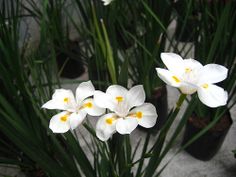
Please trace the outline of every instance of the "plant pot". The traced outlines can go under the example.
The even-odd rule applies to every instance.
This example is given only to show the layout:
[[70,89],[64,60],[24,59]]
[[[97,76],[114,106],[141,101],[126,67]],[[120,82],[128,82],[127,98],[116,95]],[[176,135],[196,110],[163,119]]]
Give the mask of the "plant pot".
[[[200,160],[206,161],[211,159],[219,150],[222,145],[226,135],[232,124],[232,119],[229,112],[227,112],[214,126],[203,135],[195,141],[185,149],[189,154],[196,158]],[[208,118],[199,118],[194,114],[188,119],[187,123],[182,144],[186,144],[190,139],[204,128],[205,128],[210,121],[210,119]]]
[[58,71],[61,71],[60,76],[61,77],[72,79],[76,78],[82,75],[85,71],[84,65],[81,58],[79,57],[81,56],[80,51],[81,53],[79,45],[77,41],[70,41],[68,44],[66,51],[58,51],[56,58],[57,59]]
[[157,133],[162,127],[166,121],[167,119],[168,112],[167,107],[168,109],[167,100],[167,91],[166,86],[163,86],[156,88],[153,92],[151,97],[149,99],[148,97],[146,102],[152,103],[156,108],[158,116],[157,121],[154,127],[147,129],[142,127],[142,129],[149,131],[152,133]]

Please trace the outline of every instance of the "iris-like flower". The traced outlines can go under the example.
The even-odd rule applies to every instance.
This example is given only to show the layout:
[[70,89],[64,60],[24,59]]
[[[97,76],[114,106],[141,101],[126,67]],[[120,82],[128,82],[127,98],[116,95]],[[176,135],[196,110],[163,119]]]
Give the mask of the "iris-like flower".
[[74,96],[71,90],[59,89],[56,90],[52,97],[52,99],[45,103],[42,107],[42,108],[63,110],[64,111],[57,114],[52,117],[49,124],[49,128],[55,133],[64,133],[71,129],[73,130],[74,129],[83,121],[87,114],[91,115],[92,116],[98,116],[102,115],[105,111],[105,110],[106,109],[97,107],[92,98],[87,98],[93,95],[95,91],[95,89],[91,81],[81,83],[77,88],[76,91],[76,99]]
[[105,6],[110,4],[113,0],[102,0]]
[[216,107],[225,105],[227,103],[228,95],[226,91],[222,88],[213,84],[224,80],[227,77],[228,69],[223,66],[216,64],[208,64],[204,66],[196,60],[192,59],[183,59],[179,55],[172,53],[162,53],[161,58],[168,70],[160,68],[156,68],[159,77],[166,83],[171,86],[176,87],[180,89],[182,93],[187,94],[192,94],[197,92],[198,96],[202,103],[210,107]]
[[106,91],[106,93],[99,91],[95,91],[94,98],[94,102],[100,107],[104,108],[108,108],[113,113],[104,114],[98,121],[96,127],[96,134],[99,139],[103,141],[108,140],[111,136],[113,134],[117,131],[121,134],[129,134],[139,125],[148,128],[152,127],[155,125],[157,117],[156,108],[152,104],[148,103],[144,103],[145,99],[145,93],[142,85],[138,85],[133,87],[129,90],[121,86],[117,85],[111,85]]

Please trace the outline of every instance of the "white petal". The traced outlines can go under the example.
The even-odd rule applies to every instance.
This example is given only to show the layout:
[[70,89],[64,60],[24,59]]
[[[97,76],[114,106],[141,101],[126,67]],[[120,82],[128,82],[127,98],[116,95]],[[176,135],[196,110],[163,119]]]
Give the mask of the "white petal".
[[[53,100],[49,100],[49,101],[42,105],[42,108],[51,109],[60,109],[63,107],[59,104],[57,104],[59,103]],[[64,104],[63,105],[64,107]]]
[[96,125],[96,135],[101,141],[105,141],[109,139],[116,131],[116,114],[112,113],[110,113],[105,115],[101,117],[100,117]]
[[107,99],[109,103],[109,108],[110,110],[115,112],[120,116],[126,116],[129,110],[129,107],[127,98],[128,90],[125,88],[119,85],[111,85],[106,91]]
[[119,118],[116,123],[116,128],[117,132],[119,132],[121,134],[129,134],[138,126],[138,122],[137,119],[132,118],[128,118],[122,119],[124,118]]
[[135,107],[133,106],[138,106],[143,104],[145,100],[145,93],[144,89],[142,85],[138,85],[133,87],[128,91],[127,95],[127,99],[129,107],[130,108]]
[[101,108],[96,105],[94,101],[94,99],[90,98],[86,99],[82,102],[82,107],[84,107],[84,109],[89,115],[94,116],[99,116],[103,114],[104,114],[106,109],[105,108]]
[[197,92],[198,92],[198,96],[202,103],[203,103],[208,106],[213,108],[225,105],[227,104],[228,95],[226,91],[222,88],[212,84],[205,84],[201,86],[200,86]]
[[86,98],[93,95],[95,90],[95,89],[91,81],[86,81],[88,82],[83,82],[80,84],[79,85],[76,90],[76,98],[77,104],[79,104]]
[[196,92],[198,88],[198,86],[197,85],[186,82],[182,82],[180,87],[178,88],[180,89],[182,93],[187,94],[192,94]]
[[226,79],[228,71],[228,69],[223,66],[216,64],[207,64],[209,65],[205,65],[201,71],[200,75],[199,84],[210,83],[217,83],[224,80],[225,79]]
[[63,111],[63,112],[57,114],[52,117],[49,124],[49,128],[54,132],[52,133],[63,133],[67,132],[70,128],[69,119],[69,113],[67,111]]
[[52,97],[52,99],[45,103],[42,107],[42,108],[51,109],[56,109],[72,111],[75,109],[76,105],[74,96],[71,90],[60,89],[56,89]]
[[101,91],[95,91],[94,94],[94,101],[97,106],[103,108],[107,108],[111,110],[111,111],[115,111],[114,110],[116,106],[116,104],[112,98],[110,96],[105,93]]
[[161,58],[163,62],[168,69],[169,70],[173,73],[175,74],[179,74],[183,72],[184,70],[183,60],[182,57],[174,53],[161,53]]
[[199,62],[197,60],[191,59],[184,59],[183,62],[185,69],[185,70],[188,69],[194,70],[198,69],[202,69],[203,67],[203,65]]
[[101,0],[103,1],[105,6],[110,4],[112,0]]
[[128,92],[129,91],[125,88],[119,85],[112,85],[108,87],[106,91],[106,94],[110,95],[114,101],[118,101],[115,99],[118,97],[123,97],[125,99]]
[[127,115],[129,112],[130,108],[128,104],[128,102],[124,102],[126,101],[122,102],[119,102],[121,103],[117,104],[114,110],[114,111],[119,117],[123,117],[127,116]]
[[72,130],[76,128],[82,123],[86,116],[86,112],[84,111],[78,111],[80,112],[75,112],[70,115],[69,119],[70,127]]
[[174,87],[180,87],[181,83],[181,81],[180,77],[179,77],[176,75],[175,75],[171,72],[165,69],[160,68],[156,68],[158,76],[167,84]]
[[130,114],[133,114],[137,116],[135,117],[130,117],[132,118],[136,118],[138,122],[139,125],[144,127],[147,128],[153,127],[156,123],[157,117],[158,117],[155,106],[149,103],[144,103],[144,104],[131,110]]

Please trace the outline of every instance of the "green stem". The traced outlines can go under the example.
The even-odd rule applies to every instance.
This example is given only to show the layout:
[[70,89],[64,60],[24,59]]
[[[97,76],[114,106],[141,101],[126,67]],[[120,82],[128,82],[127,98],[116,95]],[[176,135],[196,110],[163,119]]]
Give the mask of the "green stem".
[[178,109],[179,110],[181,106],[187,95],[185,94],[181,94],[176,104],[176,109]]
[[181,106],[182,106],[183,103],[186,98],[187,95],[185,94],[180,93],[182,94],[180,95],[178,101],[176,102],[176,106],[175,110],[170,113],[167,119],[168,119],[166,123],[162,129],[161,132],[162,135],[162,132],[166,132],[167,133],[172,124],[176,117],[179,111]]
[[167,121],[161,131],[156,142],[149,152],[153,151],[152,152],[153,156],[150,159],[146,169],[145,168],[145,173],[144,177],[148,177],[153,175],[154,174],[156,169],[159,165],[161,161],[160,155],[162,151],[166,137],[167,134],[174,121],[176,117],[179,112],[180,108],[182,105],[187,95],[185,94],[181,94],[176,104],[176,108],[169,114]]

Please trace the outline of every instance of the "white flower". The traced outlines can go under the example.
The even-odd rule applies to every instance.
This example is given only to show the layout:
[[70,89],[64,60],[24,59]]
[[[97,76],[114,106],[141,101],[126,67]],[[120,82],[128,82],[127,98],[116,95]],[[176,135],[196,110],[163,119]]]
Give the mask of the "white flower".
[[228,69],[223,66],[216,64],[208,64],[204,66],[196,60],[192,59],[183,59],[179,55],[172,53],[162,53],[161,58],[168,70],[160,68],[156,68],[159,77],[166,83],[171,86],[176,87],[180,89],[182,93],[187,94],[192,94],[197,92],[200,100],[206,105],[210,107],[216,107],[225,105],[227,103],[228,95],[226,91],[222,88],[213,84],[219,82],[223,80],[227,77]]
[[145,99],[145,93],[142,85],[138,85],[133,87],[129,90],[121,86],[117,85],[111,85],[106,91],[106,93],[99,91],[95,91],[94,96],[94,102],[100,107],[104,108],[108,108],[112,112],[102,116],[98,121],[96,127],[96,135],[100,140],[105,141],[109,139],[113,133],[118,132],[121,134],[129,134],[139,125],[148,128],[152,127],[155,125],[157,117],[156,108],[152,104],[148,103],[144,103]]
[[87,114],[88,114],[92,116],[98,116],[102,115],[105,111],[105,110],[106,109],[97,107],[92,98],[87,98],[93,95],[95,91],[95,89],[91,81],[80,83],[76,90],[76,100],[71,90],[59,89],[56,90],[52,97],[52,99],[45,103],[42,107],[42,108],[63,110],[64,111],[57,114],[52,117],[49,124],[49,128],[55,133],[64,133],[71,129],[74,129],[83,121]]
[[102,0],[105,6],[110,4],[113,0]]

